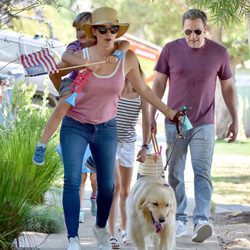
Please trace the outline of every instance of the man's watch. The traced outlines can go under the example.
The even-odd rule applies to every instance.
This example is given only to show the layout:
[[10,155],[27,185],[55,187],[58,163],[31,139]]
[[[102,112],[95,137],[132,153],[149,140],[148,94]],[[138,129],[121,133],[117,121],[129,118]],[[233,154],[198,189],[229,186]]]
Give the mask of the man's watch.
[[149,145],[148,144],[144,144],[140,147],[144,148],[143,147],[147,149],[148,150],[149,149]]

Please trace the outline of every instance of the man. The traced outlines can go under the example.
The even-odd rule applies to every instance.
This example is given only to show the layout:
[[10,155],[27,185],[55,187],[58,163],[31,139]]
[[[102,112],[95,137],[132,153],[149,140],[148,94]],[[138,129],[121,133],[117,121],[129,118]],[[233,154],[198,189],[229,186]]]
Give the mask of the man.
[[[214,145],[214,118],[216,78],[219,78],[223,97],[231,116],[232,122],[229,126],[227,135],[229,138],[229,143],[235,141],[238,133],[238,126],[236,100],[236,93],[230,67],[229,57],[226,49],[222,46],[206,38],[205,37],[207,18],[206,14],[202,11],[197,9],[191,9],[183,15],[183,29],[185,38],[179,39],[166,44],[155,67],[156,75],[153,85],[153,89],[160,98],[162,98],[169,79],[168,104],[170,108],[177,110],[184,105],[192,109],[188,112],[188,116],[194,128],[182,132],[185,138],[176,140],[176,136],[175,125],[166,119],[166,126],[165,124],[168,149],[169,156],[173,151],[169,164],[169,182],[175,191],[177,203],[176,224],[176,236],[178,237],[187,234],[187,230],[186,223],[188,219],[186,212],[187,202],[184,180],[184,173],[187,150],[189,146],[194,174],[195,206],[193,213],[194,233],[192,239],[195,242],[203,242],[212,235],[212,228],[209,222],[212,191],[211,172],[211,167]],[[152,129],[156,131],[156,123],[154,119],[156,109],[152,107]]]

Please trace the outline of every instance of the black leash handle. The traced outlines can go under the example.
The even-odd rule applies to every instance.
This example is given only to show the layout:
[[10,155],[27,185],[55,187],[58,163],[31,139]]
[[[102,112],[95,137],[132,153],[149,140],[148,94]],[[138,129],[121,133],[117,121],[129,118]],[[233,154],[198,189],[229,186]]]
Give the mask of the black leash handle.
[[181,123],[181,118],[185,116],[189,110],[192,110],[186,106],[182,106],[177,112],[174,117],[173,120],[169,120],[174,123],[175,123],[177,132],[177,138],[184,138],[182,134],[181,133],[180,125]]

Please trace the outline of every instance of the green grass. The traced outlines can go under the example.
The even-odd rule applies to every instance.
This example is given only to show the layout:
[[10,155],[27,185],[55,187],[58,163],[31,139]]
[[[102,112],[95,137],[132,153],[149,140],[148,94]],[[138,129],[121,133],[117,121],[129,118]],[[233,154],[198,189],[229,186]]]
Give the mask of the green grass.
[[214,188],[213,197],[213,201],[218,204],[240,204],[249,205],[250,203],[250,139],[243,141],[237,141],[233,143],[228,143],[224,141],[216,141],[215,148],[215,152],[213,160],[212,173],[212,179]]
[[241,141],[237,141],[233,143],[228,143],[227,141],[221,140],[217,140],[215,144],[215,152],[213,152],[217,155],[222,154],[226,154],[243,155],[250,156],[250,139],[246,139],[248,140]]

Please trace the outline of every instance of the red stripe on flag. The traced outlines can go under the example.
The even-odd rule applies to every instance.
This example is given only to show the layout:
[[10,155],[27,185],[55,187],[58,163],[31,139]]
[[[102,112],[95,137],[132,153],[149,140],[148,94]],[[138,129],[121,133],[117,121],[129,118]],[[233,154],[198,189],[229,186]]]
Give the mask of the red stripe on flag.
[[49,67],[46,59],[44,56],[43,50],[39,51],[38,52],[40,62],[44,65],[46,70],[48,71]]
[[48,63],[50,67],[49,70],[49,72],[53,72],[56,71],[56,72],[58,71],[56,63],[54,59],[49,52],[48,48],[47,50],[46,48],[43,52]]
[[46,72],[37,72],[37,74],[52,73],[56,73],[59,71],[57,67],[57,65],[53,57],[50,55],[48,47],[39,51],[27,55],[23,54],[21,56],[21,62],[24,67],[25,68],[29,68],[29,67],[42,65],[45,71]]
[[30,65],[32,66],[36,66],[37,64],[36,60],[35,62],[34,54],[30,54],[29,56],[28,54]]

